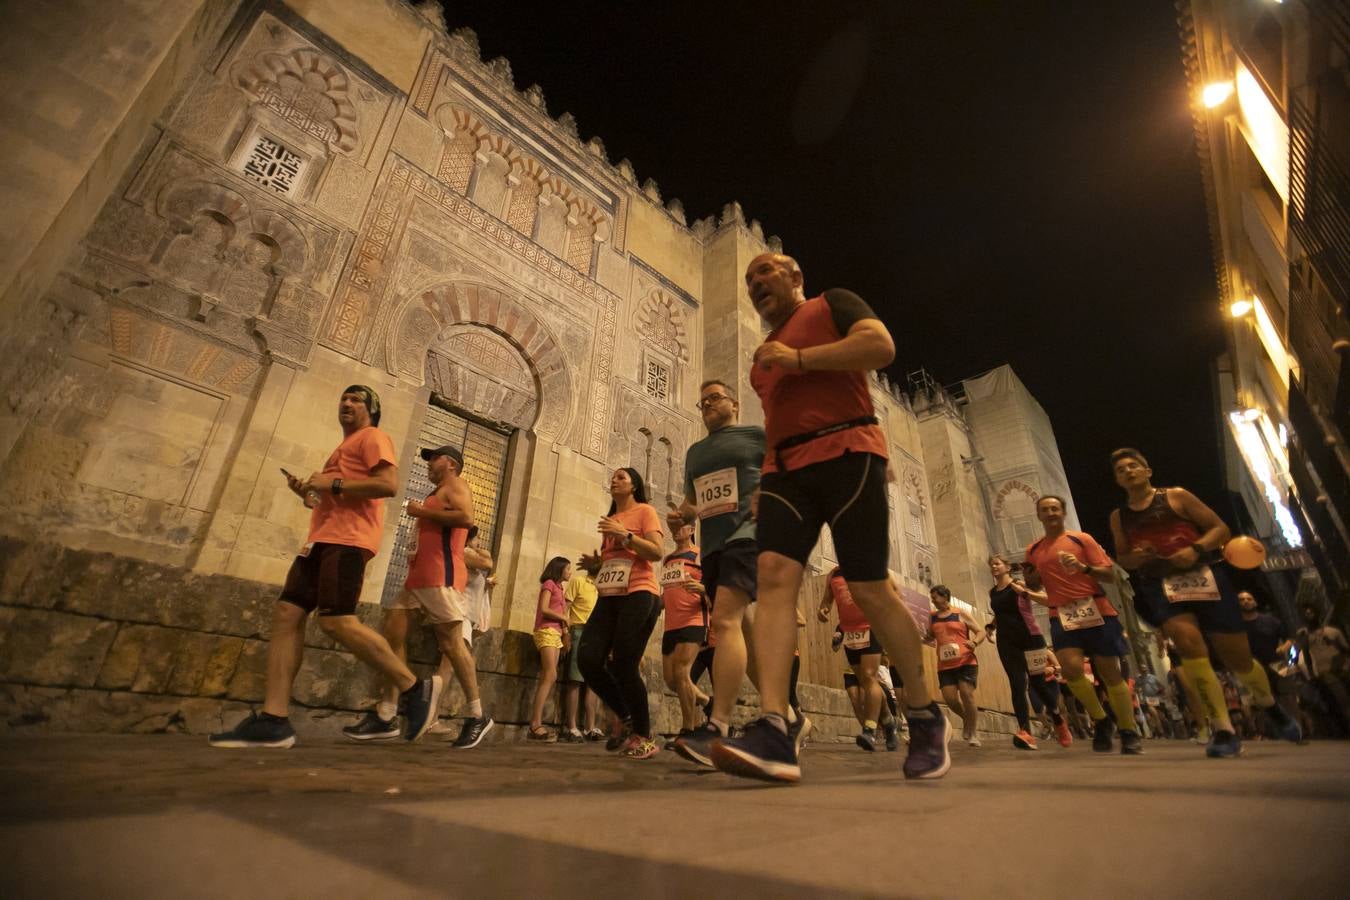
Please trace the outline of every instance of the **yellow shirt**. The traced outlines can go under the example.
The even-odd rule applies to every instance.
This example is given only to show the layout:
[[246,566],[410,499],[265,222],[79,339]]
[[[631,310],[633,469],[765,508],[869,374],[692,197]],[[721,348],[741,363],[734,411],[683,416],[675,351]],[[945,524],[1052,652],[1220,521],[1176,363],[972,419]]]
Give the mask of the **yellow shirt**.
[[564,595],[567,602],[569,626],[586,624],[599,597],[594,581],[588,573],[580,571],[571,578],[564,589]]

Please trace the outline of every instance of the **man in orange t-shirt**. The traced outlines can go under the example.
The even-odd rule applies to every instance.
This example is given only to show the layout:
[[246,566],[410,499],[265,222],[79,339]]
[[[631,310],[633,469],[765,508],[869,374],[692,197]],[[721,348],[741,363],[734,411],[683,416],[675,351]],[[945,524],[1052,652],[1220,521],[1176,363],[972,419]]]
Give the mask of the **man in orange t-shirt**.
[[435,721],[442,684],[440,677],[420,679],[394,654],[384,637],[361,623],[355,614],[367,562],[377,553],[383,528],[383,500],[398,493],[398,477],[393,443],[377,427],[381,412],[377,393],[365,385],[353,385],[343,390],[337,416],[345,437],[321,470],[302,480],[282,469],[289,487],[312,510],[308,539],[293,563],[275,607],[269,644],[266,695],[261,714],[252,713],[230,731],[210,735],[210,746],[225,748],[291,748],[297,739],[287,716],[291,691],[302,661],[305,621],[317,609],[320,628],[399,688],[399,710],[407,717],[403,733],[408,742],[418,739]]

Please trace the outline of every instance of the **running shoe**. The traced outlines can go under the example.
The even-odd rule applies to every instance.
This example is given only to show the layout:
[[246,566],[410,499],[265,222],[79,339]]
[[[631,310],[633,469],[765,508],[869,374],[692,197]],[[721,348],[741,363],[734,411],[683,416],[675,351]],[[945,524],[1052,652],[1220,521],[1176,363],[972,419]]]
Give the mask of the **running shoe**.
[[368,710],[360,721],[353,725],[347,726],[342,729],[343,736],[350,740],[359,742],[376,741],[384,741],[396,739],[400,736],[401,730],[396,717],[389,720],[382,720],[374,710]]
[[874,752],[876,748],[876,737],[874,729],[864,728],[861,733],[856,736],[855,741],[858,746],[862,749],[869,752]]
[[1018,749],[1032,751],[1039,750],[1036,739],[1030,733],[1025,730],[1021,730],[1012,737],[1013,746]]
[[266,748],[283,749],[292,747],[296,742],[295,732],[288,719],[264,713],[260,714],[250,712],[248,716],[229,731],[211,734],[208,739],[209,746],[220,748],[235,749],[246,748]]
[[1303,737],[1302,730],[1298,722],[1291,717],[1278,703],[1263,710],[1269,723],[1272,727],[1275,737],[1296,743],[1300,742]]
[[714,740],[711,747],[712,763],[720,770],[729,774],[773,782],[794,783],[800,781],[801,774],[791,738],[767,718],[760,718],[746,726],[743,736],[738,738],[727,737]]
[[1062,747],[1067,748],[1071,746],[1073,742],[1073,737],[1067,722],[1062,721],[1054,727],[1054,734],[1058,742]]
[[1094,722],[1093,735],[1093,748],[1095,752],[1107,753],[1113,750],[1113,737],[1115,726],[1109,716],[1099,720]]
[[796,721],[788,726],[789,737],[793,739],[794,751],[799,756],[809,736],[814,729],[814,723],[798,709],[796,713],[797,717]]
[[660,752],[656,743],[649,738],[634,734],[634,739],[625,748],[622,752],[623,757],[630,759],[643,760],[651,758]]
[[582,732],[582,736],[589,742],[597,742],[605,740],[605,734],[598,728],[592,728]]
[[578,730],[564,729],[559,734],[558,738],[559,742],[576,744],[585,742],[585,738],[582,732]]
[[1122,755],[1142,755],[1144,752],[1140,735],[1137,732],[1128,730],[1121,730],[1119,734],[1121,747],[1120,751]]
[[531,741],[539,743],[554,743],[558,740],[558,736],[551,730],[546,728],[541,727],[537,729],[533,728],[529,729],[526,736],[527,741]]
[[909,748],[903,767],[904,776],[908,779],[934,779],[942,777],[950,768],[949,744],[952,732],[950,726],[938,705],[934,702],[927,707],[928,717],[921,717],[911,714],[907,715],[910,734]]
[[969,747],[978,748],[982,746],[982,740],[975,734],[966,739]]
[[453,733],[453,729],[450,722],[443,717],[437,719],[435,723],[428,729],[427,734],[432,735],[447,735]]
[[1206,746],[1206,755],[1211,758],[1236,758],[1242,754],[1242,748],[1240,739],[1233,732],[1217,730],[1213,731],[1209,742]]
[[399,707],[406,720],[406,728],[402,736],[408,742],[416,742],[435,723],[444,681],[440,676],[434,675],[429,678],[421,679],[399,696]]
[[898,728],[894,721],[889,721],[883,728],[884,733],[885,745],[887,751],[894,752],[898,750],[900,741]]
[[626,723],[616,726],[616,731],[613,731],[606,741],[605,748],[607,752],[615,752],[622,749],[631,736],[631,731]]
[[470,749],[478,746],[489,731],[494,727],[495,723],[491,717],[484,716],[482,717],[466,717],[459,734],[452,746],[453,749]]
[[677,736],[673,748],[674,752],[687,760],[703,767],[712,768],[711,747],[712,742],[723,737],[717,727],[710,722],[707,722],[690,732]]

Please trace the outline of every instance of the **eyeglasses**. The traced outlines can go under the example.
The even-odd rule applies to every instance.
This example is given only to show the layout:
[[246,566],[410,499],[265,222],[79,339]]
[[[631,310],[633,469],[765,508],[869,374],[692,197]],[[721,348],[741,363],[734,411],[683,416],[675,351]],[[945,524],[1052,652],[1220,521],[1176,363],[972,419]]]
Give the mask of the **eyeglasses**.
[[728,395],[717,393],[703,398],[696,402],[696,409],[701,410],[708,408],[718,402],[731,399]]

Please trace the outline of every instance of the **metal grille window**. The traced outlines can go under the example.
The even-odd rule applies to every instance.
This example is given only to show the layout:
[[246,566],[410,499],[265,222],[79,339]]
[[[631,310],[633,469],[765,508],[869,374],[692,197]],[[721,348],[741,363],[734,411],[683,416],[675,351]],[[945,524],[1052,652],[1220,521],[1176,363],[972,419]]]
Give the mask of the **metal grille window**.
[[669,368],[660,361],[649,359],[646,362],[644,377],[644,387],[647,394],[655,399],[664,401],[669,399],[669,389],[670,377]]
[[[507,432],[478,423],[450,410],[442,398],[433,395],[418,438],[418,449],[448,445],[460,448],[464,456],[464,476],[473,490],[475,520],[483,547],[495,550],[501,498],[510,436]],[[405,514],[401,514],[383,593],[384,598],[392,597],[401,589],[406,576],[417,521]],[[433,486],[428,477],[426,464],[415,455],[408,471],[404,473],[407,498],[420,500],[432,492]]]

